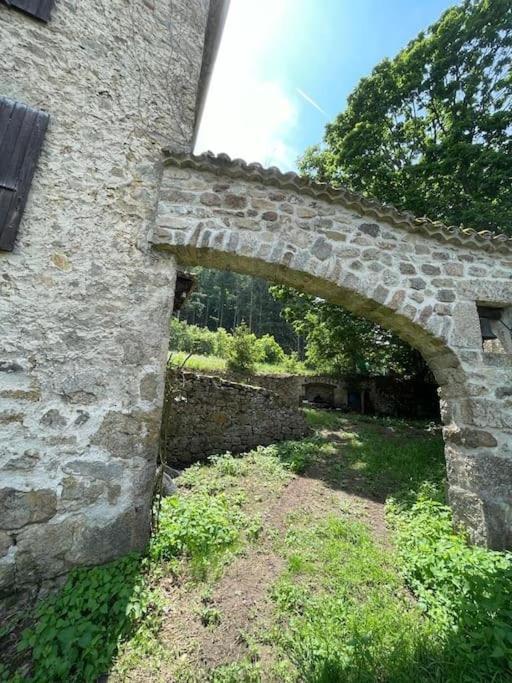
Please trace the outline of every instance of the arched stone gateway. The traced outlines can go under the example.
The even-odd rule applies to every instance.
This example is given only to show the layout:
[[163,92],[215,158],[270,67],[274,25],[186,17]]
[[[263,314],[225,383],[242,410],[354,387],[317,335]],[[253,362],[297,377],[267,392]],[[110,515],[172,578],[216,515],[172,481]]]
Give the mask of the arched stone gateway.
[[[317,295],[387,327],[420,351],[434,373],[440,389],[450,500],[457,519],[466,525],[474,541],[497,548],[512,547],[512,337],[512,239],[455,228],[411,216],[348,192],[300,179],[297,175],[229,159],[226,155],[193,155],[167,152],[152,243],[155,248],[171,252],[181,264],[212,267],[256,275]],[[484,348],[483,331],[496,339]]]

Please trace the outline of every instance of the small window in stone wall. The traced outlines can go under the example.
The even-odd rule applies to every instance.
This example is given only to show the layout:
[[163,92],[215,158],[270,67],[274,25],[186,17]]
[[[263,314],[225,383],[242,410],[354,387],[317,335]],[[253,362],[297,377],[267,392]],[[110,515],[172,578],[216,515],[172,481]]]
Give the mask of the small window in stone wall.
[[496,353],[512,353],[512,307],[502,307],[480,304],[477,307],[479,317],[483,349],[485,352]]
[[0,251],[12,251],[34,173],[50,116],[45,112],[34,109],[24,104],[0,97]]
[[51,16],[51,12],[54,4],[54,0],[3,0],[4,3],[20,10],[27,14],[37,18],[45,22],[49,21]]

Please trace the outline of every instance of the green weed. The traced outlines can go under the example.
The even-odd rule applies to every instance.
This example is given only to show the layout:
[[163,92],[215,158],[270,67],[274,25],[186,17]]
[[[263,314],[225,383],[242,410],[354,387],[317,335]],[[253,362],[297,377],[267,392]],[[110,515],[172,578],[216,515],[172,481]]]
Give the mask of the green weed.
[[129,556],[105,566],[72,571],[61,592],[40,603],[35,614],[34,625],[23,633],[19,646],[20,650],[30,653],[32,665],[30,674],[22,679],[33,683],[64,682],[90,682],[108,671],[121,640],[131,635],[144,648],[146,639],[154,637],[160,623],[162,602],[157,592],[151,589],[148,577],[148,563],[138,556]]
[[446,680],[457,680],[461,672],[468,671],[460,680],[479,681],[512,679],[512,554],[495,552],[469,545],[462,534],[454,532],[451,511],[448,507],[427,497],[423,491],[410,509],[392,500],[388,503],[388,515],[395,529],[400,566],[406,581],[446,643],[445,670]]
[[[408,600],[401,588],[401,581],[386,552],[375,545],[367,528],[361,523],[332,516],[320,523],[311,523],[307,515],[301,521],[295,520],[286,537],[285,553],[288,547],[288,569],[274,586],[272,596],[280,613],[280,625],[274,635],[297,669],[298,680],[315,682],[410,681],[409,675],[416,673],[421,659],[422,641],[433,636],[427,624],[423,622],[420,610]],[[282,628],[283,618],[288,628]]]
[[150,555],[153,560],[171,560],[185,556],[189,560],[192,572],[198,578],[204,578],[209,568],[213,567],[224,552],[234,547],[245,521],[238,507],[229,502],[224,495],[208,496],[199,493],[185,497],[173,496],[163,500],[160,515],[158,534],[151,540]]
[[244,660],[245,661],[237,662],[219,667],[213,671],[209,680],[213,683],[258,683],[262,680],[261,675],[261,670],[259,664]]

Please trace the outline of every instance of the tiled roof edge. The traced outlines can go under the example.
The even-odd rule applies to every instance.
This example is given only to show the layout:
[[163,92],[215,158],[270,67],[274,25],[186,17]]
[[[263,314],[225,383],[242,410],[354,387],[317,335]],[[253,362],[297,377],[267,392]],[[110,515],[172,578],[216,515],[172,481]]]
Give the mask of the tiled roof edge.
[[262,183],[279,189],[294,191],[342,205],[377,220],[384,221],[410,232],[420,232],[434,239],[471,248],[477,248],[489,251],[512,252],[512,238],[502,234],[496,234],[487,230],[479,231],[461,226],[447,226],[440,221],[433,221],[426,217],[418,218],[408,212],[400,211],[391,205],[384,204],[351,191],[343,187],[335,187],[325,183],[316,182],[292,172],[284,173],[275,167],[266,168],[258,163],[248,163],[241,159],[232,159],[226,154],[215,154],[209,152],[199,155],[164,149],[164,164],[218,174]]

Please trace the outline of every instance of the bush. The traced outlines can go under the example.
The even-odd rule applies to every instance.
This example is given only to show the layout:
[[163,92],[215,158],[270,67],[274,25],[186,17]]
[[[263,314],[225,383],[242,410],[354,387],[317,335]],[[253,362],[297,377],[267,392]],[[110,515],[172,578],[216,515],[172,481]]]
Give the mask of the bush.
[[170,560],[182,557],[189,557],[193,572],[199,576],[203,576],[210,565],[214,565],[221,554],[234,545],[239,536],[239,530],[243,524],[242,516],[239,510],[229,505],[223,495],[212,496],[198,494],[185,497],[172,496],[163,500],[160,515],[158,533],[152,538],[150,553],[153,560]]
[[235,329],[230,347],[228,351],[227,362],[227,366],[230,371],[241,374],[252,374],[255,370],[255,365],[258,359],[258,352],[256,344],[257,339],[255,335],[251,333],[247,325],[243,323]]
[[232,334],[231,334],[223,328],[218,328],[216,332],[215,349],[215,355],[221,358],[227,358],[229,350],[232,340]]
[[194,325],[189,325],[185,322],[171,317],[170,334],[170,348],[173,350],[204,355],[215,355],[217,346],[217,333]]
[[[446,641],[447,672],[455,674],[462,670],[471,671],[472,680],[512,680],[512,581],[512,555],[470,546],[462,535],[454,533],[450,507],[421,495],[408,511],[392,500],[388,505],[388,515],[396,531],[400,565],[406,581]],[[453,680],[448,675],[445,680]]]
[[256,347],[258,355],[258,361],[261,362],[271,364],[278,364],[284,361],[286,356],[284,351],[272,335],[267,334],[256,340]]
[[302,367],[300,362],[298,358],[298,354],[296,352],[292,352],[289,356],[286,357],[285,362],[285,367],[288,372],[293,374],[297,374],[301,371]]

